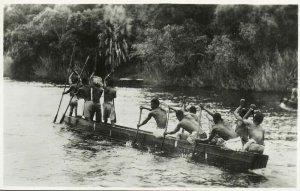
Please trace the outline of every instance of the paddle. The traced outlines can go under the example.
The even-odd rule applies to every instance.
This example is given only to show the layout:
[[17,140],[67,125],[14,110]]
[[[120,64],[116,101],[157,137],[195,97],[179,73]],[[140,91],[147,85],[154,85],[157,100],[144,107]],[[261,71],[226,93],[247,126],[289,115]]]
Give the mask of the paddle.
[[[64,93],[68,82],[68,78],[70,74],[70,69],[72,64],[72,60],[75,48],[75,44],[74,43],[73,48],[70,61],[68,69],[68,74],[66,78],[66,80],[63,91]],[[59,112],[62,101],[64,94],[62,94],[59,104],[57,112],[54,118],[53,123],[55,123]]]
[[165,128],[164,135],[161,146],[160,150],[161,152],[163,148],[166,135],[165,134],[167,131],[169,117],[170,109],[170,107],[168,107],[168,111],[167,118],[166,127]]
[[[199,120],[198,123],[199,125],[198,126],[197,135],[199,135],[200,128],[202,128],[201,120],[202,116],[202,110],[200,106],[200,110],[198,120]],[[196,140],[195,143],[193,150],[193,156],[195,151],[195,150],[197,143],[196,145]]]
[[104,79],[104,82],[114,71],[113,69]]
[[[60,123],[62,123],[64,119],[66,113],[69,107],[72,100],[75,95],[75,94],[71,96],[73,97],[71,97],[68,105],[60,121]],[[89,59],[89,56],[88,56],[83,67],[81,73],[80,71],[79,78],[80,78],[82,74]],[[79,82],[79,80],[76,85],[76,88],[78,86]]]
[[116,115],[115,109],[116,111],[116,109],[114,99],[113,100],[113,107],[115,108],[114,110],[115,116],[114,123],[116,123],[117,122]]
[[[135,138],[133,142],[131,143],[134,144],[136,143],[139,130],[139,128],[137,125],[137,129]],[[140,124],[142,112],[142,108],[140,108],[140,112],[139,117],[138,124]]]

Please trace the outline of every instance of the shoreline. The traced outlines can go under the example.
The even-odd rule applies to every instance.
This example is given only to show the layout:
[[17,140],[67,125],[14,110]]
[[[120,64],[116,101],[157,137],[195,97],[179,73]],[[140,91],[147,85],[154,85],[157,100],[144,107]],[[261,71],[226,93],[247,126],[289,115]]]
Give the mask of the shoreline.
[[[260,90],[262,91],[254,90],[250,90],[238,89],[240,90],[234,89],[216,88],[212,86],[194,87],[186,86],[182,86],[162,85],[157,85],[157,83],[153,83],[153,84],[146,82],[142,79],[130,79],[134,81],[139,80],[143,80],[142,84],[134,85],[136,84],[128,84],[120,85],[120,81],[119,79],[116,83],[116,87],[123,87],[142,88],[162,88],[171,89],[178,88],[183,90],[196,89],[203,90],[220,92],[221,91],[243,92],[262,93],[279,93],[284,94],[282,93],[287,93],[286,91],[266,90]],[[3,77],[3,81],[8,80],[20,82],[35,83],[51,84],[52,85],[55,87],[64,87],[64,84],[62,83],[58,83],[52,82],[45,80],[16,80],[9,77]]]

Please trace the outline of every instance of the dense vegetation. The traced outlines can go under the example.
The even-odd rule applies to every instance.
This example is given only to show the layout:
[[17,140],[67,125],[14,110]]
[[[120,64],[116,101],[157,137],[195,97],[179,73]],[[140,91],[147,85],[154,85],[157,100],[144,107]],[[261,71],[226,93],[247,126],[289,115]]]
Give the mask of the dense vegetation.
[[118,77],[140,77],[150,84],[199,87],[207,86],[211,87],[233,89],[270,90],[282,90],[292,78],[297,78],[298,7],[294,5],[251,6],[247,5],[159,5],[154,5],[10,5],[5,7],[4,14],[4,74],[18,80],[45,80],[55,82],[64,82],[71,55],[74,47],[74,67],[81,68],[87,56],[91,55],[85,76],[94,71],[99,75],[104,76],[114,68]]

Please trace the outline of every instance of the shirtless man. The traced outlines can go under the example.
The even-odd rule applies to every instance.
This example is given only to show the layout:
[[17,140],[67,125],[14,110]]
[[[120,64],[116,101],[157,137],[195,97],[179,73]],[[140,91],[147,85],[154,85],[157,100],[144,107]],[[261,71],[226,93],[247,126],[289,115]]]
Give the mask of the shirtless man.
[[84,105],[84,115],[85,119],[92,121],[93,121],[94,115],[96,115],[96,121],[98,122],[102,122],[102,117],[100,101],[101,96],[103,92],[101,78],[96,76],[91,76],[89,84],[86,83],[88,83],[88,79],[83,79],[83,85],[78,91],[77,95],[85,100]]
[[[200,118],[202,118],[196,115],[197,111],[196,107],[192,105],[188,110],[190,115],[198,122],[200,123]],[[185,113],[187,110],[185,98],[184,96],[183,98],[183,102],[182,109]],[[177,110],[171,107],[169,108],[173,110],[176,112]]]
[[157,125],[156,129],[153,134],[158,138],[159,138],[163,137],[163,133],[167,123],[167,116],[166,111],[162,109],[159,105],[160,105],[159,100],[156,98],[155,98],[151,100],[151,109],[146,107],[141,106],[140,109],[145,109],[150,111],[150,112],[145,120],[141,123],[137,125],[137,129],[138,128],[144,125],[153,117],[155,120]]
[[74,94],[77,92],[81,85],[80,81],[80,77],[78,76],[76,76],[72,78],[72,77],[74,73],[72,73],[69,77],[69,81],[71,81],[71,83],[70,87],[67,91],[63,92],[63,94],[67,94],[70,93],[71,98],[73,95],[73,98],[70,104],[70,109],[69,116],[72,116],[73,112],[74,109],[75,117],[77,117],[77,113],[78,99],[77,95]]
[[256,112],[256,113],[253,118],[253,122],[249,120],[246,119],[250,114],[254,112],[254,107],[252,106],[251,105],[249,110],[243,118],[242,118],[239,116],[237,116],[237,119],[243,122],[247,127],[249,134],[249,139],[245,144],[243,150],[257,153],[262,154],[264,150],[264,131],[260,125],[263,122],[264,116],[261,112]]
[[178,134],[178,138],[180,138],[182,140],[186,139],[189,143],[193,144],[197,138],[205,138],[207,137],[205,132],[200,128],[198,122],[189,114],[183,114],[185,113],[181,110],[177,110],[176,112],[176,116],[179,121],[179,122],[174,130],[169,132],[165,132],[165,135],[169,134],[173,134],[177,133],[181,128],[189,133],[189,135],[187,135],[184,133],[180,133]]
[[114,125],[116,121],[116,117],[115,110],[113,102],[114,98],[116,98],[116,91],[114,87],[113,89],[113,81],[111,80],[106,81],[108,82],[104,82],[104,98],[103,109],[103,113],[104,123],[107,123],[108,118],[110,118],[111,124]]
[[[247,109],[245,107],[245,99],[242,99],[241,98],[239,107],[234,111],[234,115],[237,120],[237,123],[235,131],[241,138],[243,146],[248,140],[248,130],[244,122],[240,120],[239,119],[244,117],[247,112]],[[253,104],[252,106],[254,106]]]
[[[185,104],[184,102],[183,109],[184,110],[176,110],[176,109],[172,107],[168,107],[172,110],[176,112],[176,117],[179,113],[180,116],[180,112],[183,112],[184,118],[183,122],[177,116],[177,119],[181,122],[177,125],[181,125],[182,122],[185,126],[185,121],[188,120],[193,120],[193,123],[191,123],[193,126],[195,121],[197,124],[197,131],[198,137],[203,138],[207,138],[207,136],[205,132],[203,130],[201,124],[201,114],[200,112],[199,117],[196,113],[197,111],[195,106],[191,106],[189,109],[189,112],[184,112],[185,110]],[[181,133],[177,134],[177,138],[178,138],[181,140],[187,140],[187,139],[190,135],[183,132],[186,130],[184,127],[181,127],[182,131]],[[178,131],[174,132],[177,133]],[[188,132],[191,134],[189,131]],[[173,134],[172,132],[171,134]]]
[[208,139],[204,140],[197,140],[197,142],[202,143],[208,143],[217,135],[225,141],[222,144],[223,147],[233,150],[242,150],[242,145],[241,140],[237,133],[227,124],[225,124],[222,118],[220,113],[213,113],[201,106],[201,108],[207,112],[207,113],[213,117],[214,125],[212,126],[212,130],[210,135]]

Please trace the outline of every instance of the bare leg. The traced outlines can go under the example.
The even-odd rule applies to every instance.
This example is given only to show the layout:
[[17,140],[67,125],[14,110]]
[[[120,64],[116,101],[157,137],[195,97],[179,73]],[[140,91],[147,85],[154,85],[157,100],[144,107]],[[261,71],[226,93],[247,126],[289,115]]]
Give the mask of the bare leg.
[[77,117],[77,107],[78,106],[74,107],[75,117]]

